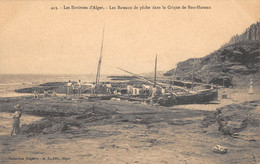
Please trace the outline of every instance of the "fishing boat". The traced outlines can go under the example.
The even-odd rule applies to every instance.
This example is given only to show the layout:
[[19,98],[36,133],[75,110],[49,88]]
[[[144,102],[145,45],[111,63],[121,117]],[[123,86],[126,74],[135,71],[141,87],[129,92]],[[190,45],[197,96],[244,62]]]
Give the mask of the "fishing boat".
[[[158,95],[153,98],[153,101],[157,103],[162,106],[170,106],[184,104],[196,104],[207,103],[218,99],[218,92],[217,88],[207,89],[200,90],[194,91],[194,67],[195,59],[193,59],[192,81],[191,84],[191,90],[183,89],[183,92],[169,92],[166,94]],[[175,70],[175,75],[176,73],[176,68]],[[156,77],[156,71],[154,74],[155,74]]]
[[[191,88],[192,89],[188,89],[184,87],[176,86],[172,86],[172,88],[176,88],[174,90],[166,89],[164,93],[156,94],[152,93],[150,97],[148,97],[128,96],[128,100],[131,101],[142,101],[151,102],[156,103],[162,106],[170,106],[184,104],[196,104],[207,103],[218,99],[218,89],[213,87],[210,89],[202,89],[195,91],[194,88],[194,83],[192,79]],[[156,79],[157,79],[156,73],[157,65],[157,56],[156,54],[155,63],[154,77],[153,81],[141,76],[125,70],[121,68],[117,68],[136,77],[145,82],[147,82],[151,85],[152,85],[156,93],[156,88],[162,88],[160,89],[166,88],[167,84],[162,83],[158,83]],[[199,84],[208,86],[210,84]]]
[[188,92],[179,94],[177,93],[174,94],[170,93],[162,95],[157,96],[153,98],[153,101],[157,103],[162,106],[169,106],[185,104],[198,104],[209,103],[210,101],[214,101],[218,99],[218,90],[216,89],[208,89],[204,90],[200,90],[195,92],[189,93]]
[[[167,94],[157,95],[154,98],[153,96],[153,101],[157,103],[162,106],[170,106],[184,104],[198,104],[207,103],[218,99],[218,89],[213,87],[211,88],[213,89],[206,89],[194,91],[194,73],[195,59],[193,59],[192,81],[191,84],[191,90],[186,90],[185,88],[184,92],[168,92]],[[156,71],[155,74],[155,81],[156,79]],[[176,68],[175,70],[175,75],[176,73]]]

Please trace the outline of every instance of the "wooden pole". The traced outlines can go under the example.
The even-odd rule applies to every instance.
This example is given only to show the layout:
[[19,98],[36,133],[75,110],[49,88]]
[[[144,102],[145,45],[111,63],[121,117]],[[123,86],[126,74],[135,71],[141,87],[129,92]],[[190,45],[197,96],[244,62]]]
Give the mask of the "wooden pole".
[[98,64],[97,72],[96,79],[96,84],[100,83],[99,82],[100,76],[101,65],[102,59],[103,43],[104,37],[105,26],[103,29],[102,39],[101,48],[100,56]]
[[[144,77],[133,73],[118,67],[115,68],[118,68],[120,70],[130,74],[137,77],[138,78],[151,84],[151,85],[155,83],[151,80],[147,79]],[[165,86],[161,83],[157,83],[156,81],[156,85],[162,88]],[[187,92],[189,91],[187,89],[183,87],[176,86],[174,87],[180,88],[186,91]]]

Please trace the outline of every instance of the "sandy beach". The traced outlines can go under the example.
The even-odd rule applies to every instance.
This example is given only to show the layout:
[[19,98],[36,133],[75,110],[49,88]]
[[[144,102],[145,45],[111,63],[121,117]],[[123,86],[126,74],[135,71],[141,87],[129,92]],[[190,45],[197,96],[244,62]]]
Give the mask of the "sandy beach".
[[[202,124],[206,116],[214,113],[217,107],[233,104],[240,104],[244,100],[251,101],[256,99],[257,95],[241,94],[238,90],[232,94],[232,99],[219,99],[219,101],[211,104],[201,104],[176,106],[171,108],[147,105],[124,101],[98,101],[88,100],[87,97],[67,97],[63,95],[56,97],[51,97],[35,99],[29,96],[25,96],[8,98],[0,98],[1,105],[0,110],[3,116],[8,117],[9,113],[12,113],[12,106],[19,103],[23,108],[23,114],[21,122],[22,135],[10,137],[8,136],[11,126],[11,119],[6,119],[5,124],[1,125],[2,135],[0,135],[1,163],[115,163],[258,163],[260,160],[260,156],[257,150],[259,149],[259,136],[255,130],[259,129],[259,125],[256,127],[251,127],[239,132],[238,137],[223,135],[219,132],[216,124],[206,127]],[[215,145],[224,146],[228,148],[228,154],[216,154],[212,150]],[[238,106],[242,108],[256,107],[256,111],[259,115],[259,101],[252,101],[251,106],[243,105]]]
[[260,29],[260,19],[259,14],[260,0],[152,0],[102,0],[98,1],[82,0],[0,0],[0,152],[0,164],[44,164],[48,163],[71,164],[260,164]]

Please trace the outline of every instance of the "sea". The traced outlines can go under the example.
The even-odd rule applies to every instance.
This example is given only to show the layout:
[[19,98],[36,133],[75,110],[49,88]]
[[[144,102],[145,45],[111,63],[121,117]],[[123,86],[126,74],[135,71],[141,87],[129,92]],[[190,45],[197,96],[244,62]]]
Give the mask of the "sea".
[[[72,81],[76,81],[80,80],[83,82],[88,82],[90,83],[95,82],[96,75],[92,74],[83,75],[83,74],[64,75],[60,74],[0,74],[0,97],[13,97],[27,95],[29,94],[20,93],[16,93],[15,90],[18,89],[36,86],[43,83],[50,82],[64,82],[70,80]],[[110,75],[101,75],[100,77],[100,81],[108,81],[110,80],[106,77]]]
[[[15,90],[18,89],[36,86],[47,82],[64,82],[69,80],[73,81],[77,81],[80,80],[84,82],[90,83],[95,82],[96,77],[94,74],[84,75],[60,75],[62,74],[56,75],[52,74],[48,75],[44,74],[45,75],[35,74],[0,74],[0,97],[17,97],[26,95],[30,95],[32,94],[20,93],[16,93]],[[3,135],[9,135],[12,127],[12,113],[0,112],[0,136]],[[21,119],[21,125],[24,124],[29,124],[36,121],[41,119],[41,117],[36,116],[32,116],[24,114]],[[110,75],[101,75],[100,79],[101,83],[103,81],[108,81],[110,80],[106,77]]]

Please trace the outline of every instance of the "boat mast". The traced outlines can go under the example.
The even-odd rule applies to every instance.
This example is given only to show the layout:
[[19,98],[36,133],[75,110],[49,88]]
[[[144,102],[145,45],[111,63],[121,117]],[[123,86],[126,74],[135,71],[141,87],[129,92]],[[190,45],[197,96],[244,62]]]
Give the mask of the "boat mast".
[[105,28],[103,28],[102,42],[101,47],[100,58],[99,59],[97,72],[96,79],[96,84],[98,84],[99,83],[100,75],[101,66],[102,56],[103,47],[104,33]]
[[155,89],[156,85],[156,78],[157,64],[157,53],[156,55],[155,62],[155,66],[154,79],[154,84],[153,86]]
[[[115,68],[118,68],[120,70],[130,74],[133,76],[136,76],[138,78],[151,84],[155,84],[154,83],[152,80],[148,79],[147,79],[144,77],[133,73],[118,67]],[[157,85],[158,85],[158,84],[157,83]],[[159,86],[160,86],[160,85],[159,84]]]
[[[154,81],[150,80],[151,79],[146,79],[145,77],[138,75],[128,71],[118,67],[115,68],[118,68],[120,70],[130,74],[137,77],[138,78],[146,82],[147,82],[152,85],[154,84]],[[156,85],[160,87],[161,88],[165,87],[164,86],[163,83],[157,83],[156,81]],[[177,88],[181,88],[181,89],[186,91],[187,93],[188,91],[186,88],[178,86],[174,86]]]

